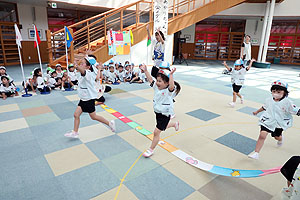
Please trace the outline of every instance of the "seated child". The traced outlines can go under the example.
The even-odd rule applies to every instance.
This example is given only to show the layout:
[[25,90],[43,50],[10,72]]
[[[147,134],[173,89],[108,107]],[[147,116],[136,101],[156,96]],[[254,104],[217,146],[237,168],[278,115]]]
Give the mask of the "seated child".
[[[3,76],[6,76],[8,78],[9,82],[13,84],[15,86],[13,83],[13,79],[6,73],[6,68],[4,66],[0,66],[0,78]],[[0,80],[0,85],[2,83],[1,78]]]
[[4,101],[7,97],[8,97],[16,95],[15,94],[15,88],[12,84],[11,82],[10,84],[8,77],[4,76],[1,76],[1,82],[2,82],[0,86],[0,97],[2,97]]
[[145,73],[141,67],[144,65],[140,64],[139,67],[139,68],[138,68],[134,71],[132,81],[131,79],[130,83],[142,83],[146,82],[146,77]]
[[46,84],[45,81],[42,76],[42,73],[40,68],[38,68],[34,70],[34,74],[37,78],[37,87],[40,92],[47,91],[45,92],[50,92],[50,88],[46,85],[48,84],[46,80]]
[[56,64],[56,70],[55,68],[57,75],[57,79],[60,78],[62,78],[64,71],[63,72],[62,68],[60,64]]
[[74,86],[74,84],[72,82],[70,77],[69,77],[67,72],[64,72],[62,79],[61,87],[63,91],[65,87],[66,88],[70,88]]
[[125,64],[125,80],[124,78],[125,82],[130,82],[132,79],[132,72],[131,65],[127,64],[126,66]]
[[37,84],[37,76],[33,74],[33,76],[27,80],[26,79],[25,85],[23,80],[22,85],[23,86],[25,91],[27,90],[28,91],[33,91],[34,93],[36,92]]
[[51,74],[51,76],[48,81],[48,86],[52,89],[59,88],[60,90],[61,86],[61,79],[58,79],[58,81],[56,81],[56,77],[57,75],[56,71],[53,71]]
[[122,65],[119,65],[119,66],[116,72],[117,78],[120,82],[124,82],[125,74],[125,72]]
[[75,87],[76,84],[77,85],[78,85],[78,81],[77,72],[75,69],[74,65],[72,64],[70,64],[68,68],[69,68],[69,71],[68,76],[70,77],[71,81]]
[[116,76],[114,68],[114,66],[112,65],[109,66],[109,71],[107,73],[107,82],[108,84],[112,84],[116,82]]

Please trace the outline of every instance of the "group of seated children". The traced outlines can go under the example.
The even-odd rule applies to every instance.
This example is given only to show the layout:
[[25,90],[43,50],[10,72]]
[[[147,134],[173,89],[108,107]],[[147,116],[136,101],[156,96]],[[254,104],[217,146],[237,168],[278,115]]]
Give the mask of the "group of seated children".
[[75,90],[77,87],[78,81],[77,74],[75,68],[73,64],[69,64],[68,71],[62,69],[61,65],[57,64],[55,68],[56,69],[53,69],[49,67],[47,68],[47,72],[44,77],[43,79],[42,75],[41,68],[37,68],[32,72],[32,76],[26,81],[25,87],[23,82],[24,89],[26,89],[29,91],[37,92],[36,91],[37,88],[40,92],[45,91],[49,92],[51,90],[57,90],[55,89],[66,90],[63,88],[69,88],[73,87]]
[[7,97],[14,96],[18,96],[18,92],[16,91],[16,87],[14,83],[12,78],[6,73],[6,68],[4,66],[0,66],[0,98],[3,98],[4,101]]
[[110,84],[118,84],[122,82],[137,83],[142,83],[146,82],[146,76],[144,72],[140,67],[141,66],[140,64],[138,68],[134,68],[134,64],[129,64],[129,60],[124,63],[124,66],[119,62],[114,63],[111,59],[108,63],[104,63],[103,66],[104,68],[102,72],[103,76],[103,83]]

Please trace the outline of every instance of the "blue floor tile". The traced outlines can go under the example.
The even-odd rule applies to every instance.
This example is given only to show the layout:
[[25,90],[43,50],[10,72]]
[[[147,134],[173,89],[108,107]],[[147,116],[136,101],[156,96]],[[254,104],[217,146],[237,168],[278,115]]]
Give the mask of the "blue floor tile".
[[111,171],[100,162],[98,162],[87,166],[70,172],[59,176],[58,175],[57,179],[67,196],[71,200],[86,200],[101,194],[119,185],[120,181]]
[[119,133],[125,132],[123,131],[127,131],[131,129],[132,129],[132,128],[120,120],[119,119],[115,119],[116,131],[117,135]]
[[[31,159],[27,159],[20,162],[11,163],[3,162],[1,160],[0,171],[0,194],[7,193],[15,192],[19,191],[23,187],[27,185],[37,184],[38,182],[49,179],[54,177],[54,175],[48,164],[48,163],[43,155]],[[31,152],[24,152],[29,154]],[[8,197],[3,199],[9,199]],[[23,199],[22,197],[17,199]]]
[[17,199],[28,200],[38,199],[47,200],[68,200],[69,198],[60,186],[58,182],[54,176],[53,178],[46,180],[40,181],[34,184],[25,184],[18,190],[11,192],[8,191],[0,192],[0,199],[4,199],[19,200]]
[[[242,108],[237,110],[238,111],[246,114],[251,115],[253,116],[253,112],[258,110],[258,108],[255,108],[246,106]],[[259,113],[257,116],[259,117],[262,113]]]
[[101,160],[106,158],[120,153],[128,150],[134,148],[133,146],[132,146],[124,140],[117,135],[113,135],[111,136],[110,136],[100,139],[87,143],[86,144],[91,151]]
[[15,111],[0,113],[0,122],[3,121],[11,120],[13,119],[22,118],[23,116],[22,112],[19,110]]
[[49,106],[53,111],[60,119],[64,119],[73,118],[73,116],[77,106],[73,104],[74,103],[67,101],[69,102],[60,103],[49,105]]
[[28,141],[30,141],[34,139],[34,137],[30,129],[31,128],[23,128],[25,129],[20,129],[3,133],[0,134],[0,147],[3,148],[18,144]]
[[171,173],[162,167],[158,167],[132,180],[125,182],[125,185],[136,195],[138,199],[149,200],[182,200],[195,191],[193,188]]
[[221,116],[218,114],[207,111],[203,109],[199,109],[186,113],[187,114],[196,118],[200,119],[204,121],[208,121],[215,118]]
[[247,155],[253,151],[255,148],[256,142],[257,141],[239,134],[234,132],[230,132],[225,135],[216,139],[215,141],[226,146],[235,150],[246,155]]
[[29,140],[31,141],[26,141],[22,143],[18,144],[15,144],[8,147],[0,147],[0,162],[1,164],[5,163],[9,163],[13,165],[17,164],[19,162],[24,161],[43,155],[43,153],[39,145],[36,140]]

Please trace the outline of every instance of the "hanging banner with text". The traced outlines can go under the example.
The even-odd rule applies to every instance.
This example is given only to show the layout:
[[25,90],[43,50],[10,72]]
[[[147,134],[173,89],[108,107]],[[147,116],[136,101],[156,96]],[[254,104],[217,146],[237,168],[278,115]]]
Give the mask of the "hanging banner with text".
[[166,36],[168,32],[168,1],[166,0],[155,0],[154,5],[154,34],[158,29]]

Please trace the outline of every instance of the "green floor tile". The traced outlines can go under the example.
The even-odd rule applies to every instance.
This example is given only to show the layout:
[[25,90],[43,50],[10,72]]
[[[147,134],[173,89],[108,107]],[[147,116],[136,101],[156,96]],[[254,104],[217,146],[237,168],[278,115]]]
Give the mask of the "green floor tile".
[[44,101],[42,100],[34,100],[36,101],[31,101],[20,103],[17,105],[19,106],[21,110],[29,108],[33,108],[42,106],[46,105]]
[[25,118],[29,126],[33,126],[40,125],[52,122],[59,121],[60,119],[57,115],[52,112],[51,113],[47,113],[39,115],[27,117]]

